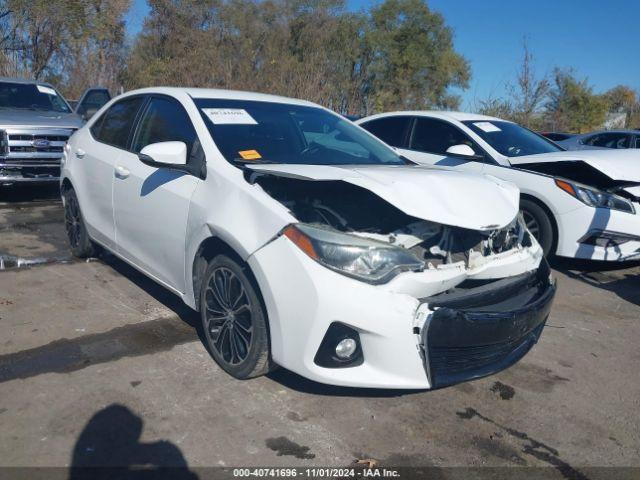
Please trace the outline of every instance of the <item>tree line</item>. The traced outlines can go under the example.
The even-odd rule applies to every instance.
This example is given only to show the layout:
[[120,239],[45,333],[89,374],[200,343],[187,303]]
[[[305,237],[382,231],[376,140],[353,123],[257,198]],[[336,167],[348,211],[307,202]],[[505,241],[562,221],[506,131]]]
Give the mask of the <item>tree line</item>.
[[[126,38],[126,20],[132,0],[0,0],[0,75],[34,78],[56,84],[68,98],[77,98],[88,85],[105,85],[114,92],[146,86],[183,85],[256,91],[308,99],[345,114],[364,115],[382,111],[406,109],[458,109],[461,103],[459,92],[467,88],[472,74],[467,60],[453,48],[453,32],[440,13],[431,10],[425,0],[385,0],[359,12],[348,11],[345,0],[149,0],[150,11],[135,39]],[[609,111],[625,111],[629,122],[639,121],[638,94],[624,85],[602,95],[594,94],[592,87],[569,70],[556,70],[551,76],[536,76],[532,55],[525,46],[524,60],[513,84],[508,84],[505,98],[489,98],[476,102],[475,110],[515,120],[534,128],[581,131],[600,125]]]

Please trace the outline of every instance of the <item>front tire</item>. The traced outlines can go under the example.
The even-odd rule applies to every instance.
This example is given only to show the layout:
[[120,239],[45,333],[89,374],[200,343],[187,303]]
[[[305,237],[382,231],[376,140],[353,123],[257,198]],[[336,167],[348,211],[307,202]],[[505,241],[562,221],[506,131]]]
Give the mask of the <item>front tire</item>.
[[64,207],[65,227],[69,241],[71,251],[73,255],[79,258],[87,258],[96,256],[98,250],[96,246],[90,239],[80,208],[77,196],[74,189],[70,188],[63,191],[62,195],[64,203]]
[[210,260],[201,284],[200,301],[200,310],[203,329],[209,351],[220,367],[235,378],[246,379],[263,375],[269,372],[272,366],[266,313],[259,296],[257,286],[244,266],[239,265],[236,261],[225,255],[219,255]]
[[531,234],[533,235],[541,246],[543,250],[544,255],[547,256],[554,253],[555,236],[554,231],[554,227],[551,219],[545,209],[536,203],[530,200],[522,199],[520,205],[524,221]]

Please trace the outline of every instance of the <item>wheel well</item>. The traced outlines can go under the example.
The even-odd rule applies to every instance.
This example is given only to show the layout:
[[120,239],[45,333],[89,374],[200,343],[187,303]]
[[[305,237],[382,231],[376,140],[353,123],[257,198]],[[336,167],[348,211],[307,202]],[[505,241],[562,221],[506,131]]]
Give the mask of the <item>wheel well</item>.
[[61,192],[64,193],[65,191],[73,189],[73,187],[71,182],[68,178],[64,178],[64,179],[61,186]]
[[[257,287],[258,284],[249,266],[235,250],[227,243],[217,237],[209,237],[200,244],[195,256],[192,269],[192,279],[194,296],[195,300],[196,308],[199,312],[200,306],[200,302],[199,298],[202,279],[205,273],[209,261],[219,254],[223,254],[228,256],[245,268],[248,275]],[[261,294],[259,288],[257,288],[259,296],[261,299]]]
[[558,239],[559,235],[558,226],[554,214],[546,204],[537,198],[530,195],[521,193],[521,200],[526,200],[534,203],[544,210],[550,220],[553,232],[553,239],[551,248],[550,255],[556,251],[558,243]]

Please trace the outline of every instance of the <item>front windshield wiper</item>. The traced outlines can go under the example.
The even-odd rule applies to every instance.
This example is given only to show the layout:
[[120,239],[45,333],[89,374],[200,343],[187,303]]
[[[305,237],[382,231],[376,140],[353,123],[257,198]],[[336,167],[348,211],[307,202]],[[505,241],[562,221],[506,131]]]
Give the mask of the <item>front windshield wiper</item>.
[[235,158],[231,160],[232,163],[240,165],[262,164],[278,164],[283,162],[277,162],[263,159],[249,160],[241,158]]

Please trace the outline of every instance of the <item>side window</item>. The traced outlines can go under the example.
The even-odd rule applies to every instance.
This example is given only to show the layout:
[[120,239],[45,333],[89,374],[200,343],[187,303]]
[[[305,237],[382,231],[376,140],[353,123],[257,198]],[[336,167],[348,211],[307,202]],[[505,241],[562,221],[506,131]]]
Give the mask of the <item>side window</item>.
[[404,145],[404,140],[411,118],[402,116],[395,116],[373,120],[359,125],[389,145],[402,148]]
[[135,98],[124,99],[111,106],[91,128],[92,135],[99,141],[122,149],[126,149],[130,133],[138,111],[144,101],[144,97],[133,97]]
[[640,149],[640,136],[636,136],[635,139],[635,148]]
[[417,118],[410,142],[411,149],[441,155],[446,155],[447,149],[455,145],[465,144],[472,148],[477,155],[483,153],[478,146],[466,135],[456,127],[441,120],[421,117]]
[[152,98],[142,117],[133,145],[133,150],[138,153],[146,146],[155,143],[171,141],[183,141],[187,146],[187,158],[190,158],[193,149],[197,139],[197,135],[192,123],[187,113],[181,105],[175,100],[159,97]]
[[617,149],[629,148],[630,140],[630,136],[626,134],[616,133],[604,133],[596,136],[589,140],[588,144],[594,146]]

